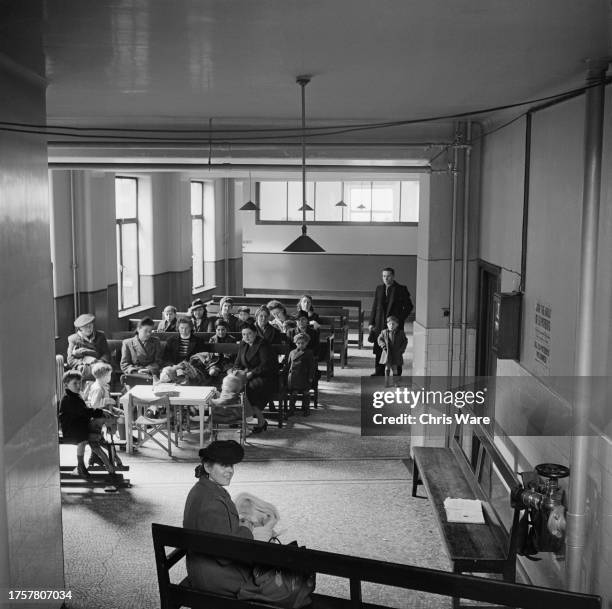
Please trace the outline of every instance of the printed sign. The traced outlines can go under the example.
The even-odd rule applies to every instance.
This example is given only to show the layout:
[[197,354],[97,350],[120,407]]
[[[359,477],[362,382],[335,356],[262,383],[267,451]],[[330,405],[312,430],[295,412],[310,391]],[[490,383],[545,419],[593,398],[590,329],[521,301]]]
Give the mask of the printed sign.
[[550,370],[551,325],[551,307],[537,300],[535,308],[535,329],[534,338],[535,360],[543,374],[549,374]]

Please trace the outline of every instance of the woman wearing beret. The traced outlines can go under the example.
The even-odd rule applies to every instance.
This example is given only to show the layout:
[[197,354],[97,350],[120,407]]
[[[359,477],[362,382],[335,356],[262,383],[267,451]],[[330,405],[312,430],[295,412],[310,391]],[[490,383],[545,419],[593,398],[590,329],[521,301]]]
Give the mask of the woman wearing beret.
[[110,352],[107,341],[104,333],[95,329],[95,316],[86,312],[75,319],[74,324],[76,332],[68,337],[67,363],[69,368],[80,371],[83,375],[85,380],[92,380],[91,367],[96,363],[101,362],[110,363]]
[[[196,469],[196,475],[199,479],[189,492],[185,505],[183,524],[184,528],[254,539],[248,521],[241,525],[236,507],[225,487],[229,485],[234,473],[234,465],[244,458],[244,449],[236,441],[215,441],[198,452],[202,462]],[[236,596],[244,585],[252,582],[251,568],[226,560],[190,553],[187,557],[187,571],[192,587],[230,596]]]

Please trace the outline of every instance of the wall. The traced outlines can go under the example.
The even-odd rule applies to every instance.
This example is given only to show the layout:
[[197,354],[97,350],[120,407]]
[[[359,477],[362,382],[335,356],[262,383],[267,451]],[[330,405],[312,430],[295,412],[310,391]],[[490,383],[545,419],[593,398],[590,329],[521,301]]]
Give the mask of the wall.
[[[241,224],[243,257],[243,280],[245,290],[303,291],[315,294],[324,292],[335,293],[341,296],[362,298],[367,309],[371,303],[371,296],[375,286],[381,282],[381,271],[386,265],[395,268],[397,281],[407,286],[413,296],[416,291],[416,263],[418,226],[367,226],[313,225],[308,227],[308,233],[326,252],[318,254],[286,253],[282,250],[300,235],[301,227],[295,224],[256,224],[254,213],[237,210],[248,199],[248,189],[243,192],[243,183],[236,180],[235,185],[235,208]],[[425,175],[421,182],[425,185],[422,201],[427,201],[426,189],[428,180]]]
[[[52,332],[53,302],[49,234],[49,211],[46,142],[41,136],[4,132],[0,140],[0,276],[3,280],[0,295],[0,314],[4,320],[0,345],[0,589],[5,596],[8,589],[64,589],[61,507],[54,374],[53,336]],[[10,58],[0,53],[0,113],[5,121],[42,124],[46,121],[44,68],[40,24],[42,16],[40,3],[33,1],[28,3],[4,3],[0,12],[4,28],[9,37],[16,36],[20,43],[8,49],[22,49],[22,53]],[[47,607],[60,607],[61,601],[49,601]],[[19,606],[33,606],[19,602]]]
[[[78,312],[90,311],[96,315],[98,327],[109,332],[127,329],[125,315],[118,314],[116,245],[114,199],[114,173],[90,171],[51,171],[51,183],[53,228],[51,237],[56,318],[56,348],[58,352],[66,351],[66,337],[73,331],[74,309],[72,266],[71,223],[71,186],[75,212]],[[192,293],[190,195],[190,175],[177,172],[147,174],[132,174],[139,178],[139,240],[141,307],[130,312],[129,317],[160,316],[164,306],[170,303],[185,311],[195,296],[206,299],[213,293],[224,292],[225,266],[224,260],[225,216],[225,180],[214,181],[215,201],[204,222],[210,222],[214,239],[205,240],[205,277],[207,285],[196,294]],[[240,257],[234,257],[229,263],[230,277],[241,270]]]
[[[497,375],[525,378],[520,395],[498,390],[495,396],[495,413],[499,442],[516,471],[531,469],[540,462],[556,462],[572,466],[572,438],[547,435],[506,437],[503,430],[531,407],[549,408],[554,420],[569,407],[568,391],[559,389],[556,377],[565,377],[565,385],[570,387],[573,373],[580,255],[583,161],[584,99],[578,98],[533,114],[532,128],[527,253],[521,357],[519,361],[498,360]],[[483,161],[481,233],[481,259],[502,267],[502,290],[515,290],[520,269],[524,157],[524,121],[519,121],[486,138]],[[612,601],[612,583],[608,575],[612,570],[612,443],[610,436],[600,431],[591,438],[589,444],[587,491],[587,534],[582,566],[582,579],[585,591],[601,595],[607,607]],[[597,333],[593,348],[595,359],[593,374],[610,376],[612,366],[610,355],[610,320],[612,308],[612,177],[606,169],[612,162],[612,92],[608,86],[606,105],[596,314]],[[566,587],[567,577],[564,557],[547,554],[540,563],[523,561],[523,568],[533,583],[555,587]],[[534,308],[537,301],[552,305],[550,364],[545,368],[534,360]]]

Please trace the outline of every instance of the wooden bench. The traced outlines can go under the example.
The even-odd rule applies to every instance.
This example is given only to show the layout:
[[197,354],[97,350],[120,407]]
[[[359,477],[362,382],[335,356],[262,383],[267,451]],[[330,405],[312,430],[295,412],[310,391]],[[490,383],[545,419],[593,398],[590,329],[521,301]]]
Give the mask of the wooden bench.
[[[481,485],[484,475],[488,480],[496,471],[508,489],[508,505],[510,505],[510,491],[520,485],[516,475],[506,463],[486,431],[480,427],[472,427],[475,450],[477,454],[475,468],[471,465],[455,434],[456,428],[451,429],[450,447],[413,447],[413,477],[412,496],[416,498],[418,486],[422,483],[434,508],[434,512],[454,573],[499,573],[505,581],[514,582],[516,574],[517,532],[520,513],[520,508],[515,508],[512,513],[512,520],[509,529],[504,525],[502,515],[495,510]],[[448,522],[443,502],[447,497],[482,500],[485,524],[476,524]],[[454,598],[454,606],[459,607],[459,598]]]
[[[374,604],[362,601],[362,582],[369,582],[397,588],[422,591],[438,595],[451,596],[527,609],[550,607],[557,609],[600,609],[602,600],[598,597],[498,581],[408,565],[403,565],[328,552],[261,542],[152,523],[152,533],[161,605],[161,609],[177,609],[181,607],[224,609],[261,609],[272,605],[227,597],[191,588],[186,579],[179,582],[171,582],[171,569],[186,556],[187,551],[202,553],[211,557],[228,559],[248,565],[257,564],[303,572],[331,575],[349,580],[350,599],[313,593],[310,609],[388,609],[389,605]],[[166,548],[174,548],[170,553],[166,554]]]

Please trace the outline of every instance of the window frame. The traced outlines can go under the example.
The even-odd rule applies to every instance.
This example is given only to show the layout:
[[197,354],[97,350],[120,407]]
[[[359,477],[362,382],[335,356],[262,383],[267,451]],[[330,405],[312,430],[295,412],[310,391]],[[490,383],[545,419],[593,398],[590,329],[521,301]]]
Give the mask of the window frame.
[[[115,175],[115,187],[118,180],[134,180],[136,187],[135,216],[128,218],[115,218],[116,236],[116,246],[118,270],[118,299],[119,313],[139,307],[141,303],[140,260],[139,209],[139,178],[132,176]],[[123,226],[135,223],[136,229],[136,283],[137,303],[125,306],[124,296],[123,273],[124,266],[123,261]],[[115,198],[115,217],[117,212]]]
[[[204,209],[205,187],[205,182],[202,180],[192,179],[190,182],[190,216],[192,241],[191,245],[192,255],[192,293],[202,291],[206,285],[205,260],[205,218]],[[201,222],[201,250],[202,254],[201,259],[201,273],[202,281],[200,285],[195,285],[193,278],[194,278],[193,270],[195,266],[195,260],[193,243],[194,221],[199,219]],[[201,189],[201,199],[200,204],[201,214],[192,214],[192,184],[199,184]]]
[[[314,212],[308,212],[313,214],[313,219],[306,218],[307,225],[332,226],[367,226],[371,227],[382,226],[393,226],[418,227],[419,222],[404,222],[396,221],[386,222],[366,221],[334,220],[316,220],[316,198],[317,182],[323,182],[328,180],[313,180],[314,199],[312,203],[314,208]],[[257,208],[255,212],[255,225],[302,225],[303,220],[262,220],[260,209],[260,181],[255,182],[255,193]],[[270,182],[276,181],[287,184],[286,192],[287,192],[285,204],[286,213],[286,217],[289,217],[288,210],[289,201],[288,192],[289,188],[288,186],[289,182],[301,182],[298,180],[263,180]],[[409,181],[407,180],[391,180],[399,182],[399,194],[400,198],[398,206],[398,217],[401,218],[401,203],[402,181]],[[346,197],[346,182],[358,181],[360,180],[335,180],[341,182],[342,198]],[[369,179],[362,181],[371,185],[378,181]],[[370,204],[370,218],[372,218],[372,207]],[[380,180],[380,182],[389,182],[389,180]],[[419,209],[420,207],[420,196],[419,198]]]

